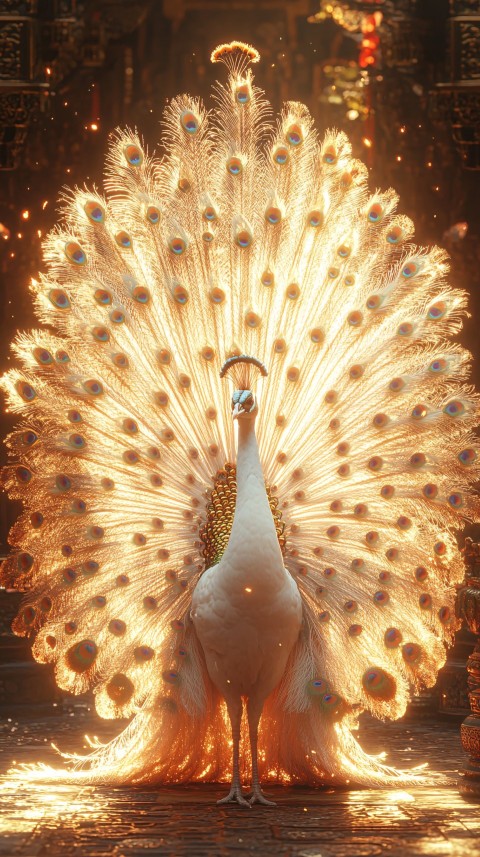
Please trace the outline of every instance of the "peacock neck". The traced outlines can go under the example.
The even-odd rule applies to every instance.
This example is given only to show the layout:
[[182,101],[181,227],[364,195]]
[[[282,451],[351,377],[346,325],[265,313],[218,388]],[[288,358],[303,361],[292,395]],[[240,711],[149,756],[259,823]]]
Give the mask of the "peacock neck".
[[237,469],[237,493],[234,519],[228,545],[224,555],[228,565],[234,569],[237,574],[250,576],[253,572],[257,581],[261,576],[265,583],[270,579],[277,579],[284,576],[284,565],[266,489],[255,431],[255,420],[239,420],[238,422]]

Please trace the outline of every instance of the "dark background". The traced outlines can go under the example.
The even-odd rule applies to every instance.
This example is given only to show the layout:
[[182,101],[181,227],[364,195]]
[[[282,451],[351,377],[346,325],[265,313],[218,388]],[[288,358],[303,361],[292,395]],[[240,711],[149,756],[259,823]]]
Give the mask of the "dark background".
[[[182,90],[201,95],[207,100],[219,69],[208,62],[213,47],[236,38],[254,44],[263,57],[254,74],[277,110],[285,98],[306,102],[320,131],[333,125],[346,130],[352,140],[355,154],[370,166],[371,188],[392,186],[401,194],[400,210],[414,219],[417,243],[446,245],[452,257],[452,284],[470,291],[471,318],[467,319],[460,339],[474,354],[478,352],[480,241],[480,3],[475,0],[370,0],[343,4],[367,14],[380,9],[385,17],[375,34],[381,41],[363,71],[369,83],[360,91],[360,116],[350,119],[342,95],[346,68],[357,82],[362,71],[357,65],[362,34],[346,32],[329,18],[316,24],[308,20],[319,10],[320,0],[208,0],[130,0],[84,0],[0,0],[0,309],[1,313],[0,372],[10,365],[9,344],[17,328],[28,329],[36,325],[27,284],[42,268],[41,240],[56,221],[56,201],[64,185],[100,184],[109,134],[117,125],[138,127],[149,148],[158,146],[164,102]],[[0,534],[4,543],[16,510],[2,496],[0,508]],[[4,434],[11,424],[11,418],[3,415],[0,428]],[[467,235],[461,239],[457,223],[468,223]],[[480,380],[478,364],[474,375]]]

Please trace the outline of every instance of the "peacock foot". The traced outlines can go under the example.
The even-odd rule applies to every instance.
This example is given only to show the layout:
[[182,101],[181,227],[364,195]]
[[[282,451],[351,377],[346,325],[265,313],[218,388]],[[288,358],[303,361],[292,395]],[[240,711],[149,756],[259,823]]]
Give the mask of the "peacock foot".
[[267,806],[275,807],[277,804],[274,802],[267,799],[261,790],[260,786],[254,786],[251,793],[249,795],[249,805],[251,806],[256,803],[258,803]]
[[220,805],[230,803],[237,803],[241,806],[250,808],[251,804],[244,796],[241,789],[241,786],[233,783],[231,789],[228,795],[224,798],[217,801],[217,805]]

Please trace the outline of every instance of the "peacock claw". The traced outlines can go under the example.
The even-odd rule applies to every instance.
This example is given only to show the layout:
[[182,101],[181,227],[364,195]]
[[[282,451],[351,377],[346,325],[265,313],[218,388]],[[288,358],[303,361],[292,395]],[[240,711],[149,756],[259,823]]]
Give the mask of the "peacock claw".
[[220,805],[230,803],[237,803],[241,806],[250,808],[251,804],[244,796],[240,786],[236,786],[232,785],[232,787],[228,795],[224,798],[217,801],[217,805]]
[[256,803],[262,804],[262,805],[274,807],[278,805],[275,802],[268,800],[263,793],[260,787],[254,787],[249,797],[249,805],[251,806]]

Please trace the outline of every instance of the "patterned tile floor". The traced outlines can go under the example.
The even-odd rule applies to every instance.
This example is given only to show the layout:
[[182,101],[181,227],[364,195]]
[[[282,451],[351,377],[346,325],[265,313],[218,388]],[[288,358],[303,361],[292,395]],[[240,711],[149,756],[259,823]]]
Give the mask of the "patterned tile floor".
[[[340,790],[316,790],[300,788],[268,788],[279,804],[273,809],[255,806],[250,811],[235,807],[217,807],[214,801],[224,793],[224,788],[210,785],[147,790],[126,788],[21,785],[4,778],[0,792],[0,857],[185,857],[240,857],[244,855],[275,855],[279,857],[356,857],[424,855],[431,857],[480,857],[480,803],[467,803],[458,795],[453,778],[451,786],[438,789],[410,789],[406,791]],[[370,752],[388,749],[388,762],[399,767],[417,765],[428,759],[431,769],[455,775],[465,761],[459,739],[458,721],[423,720],[380,725],[367,721],[362,725],[362,745]],[[0,726],[0,771],[4,771],[15,761],[53,761],[52,739],[63,749],[82,748],[82,736],[87,732],[104,740],[115,734],[113,724],[95,719],[86,706],[76,705],[59,716],[47,716],[34,720],[18,716]]]

